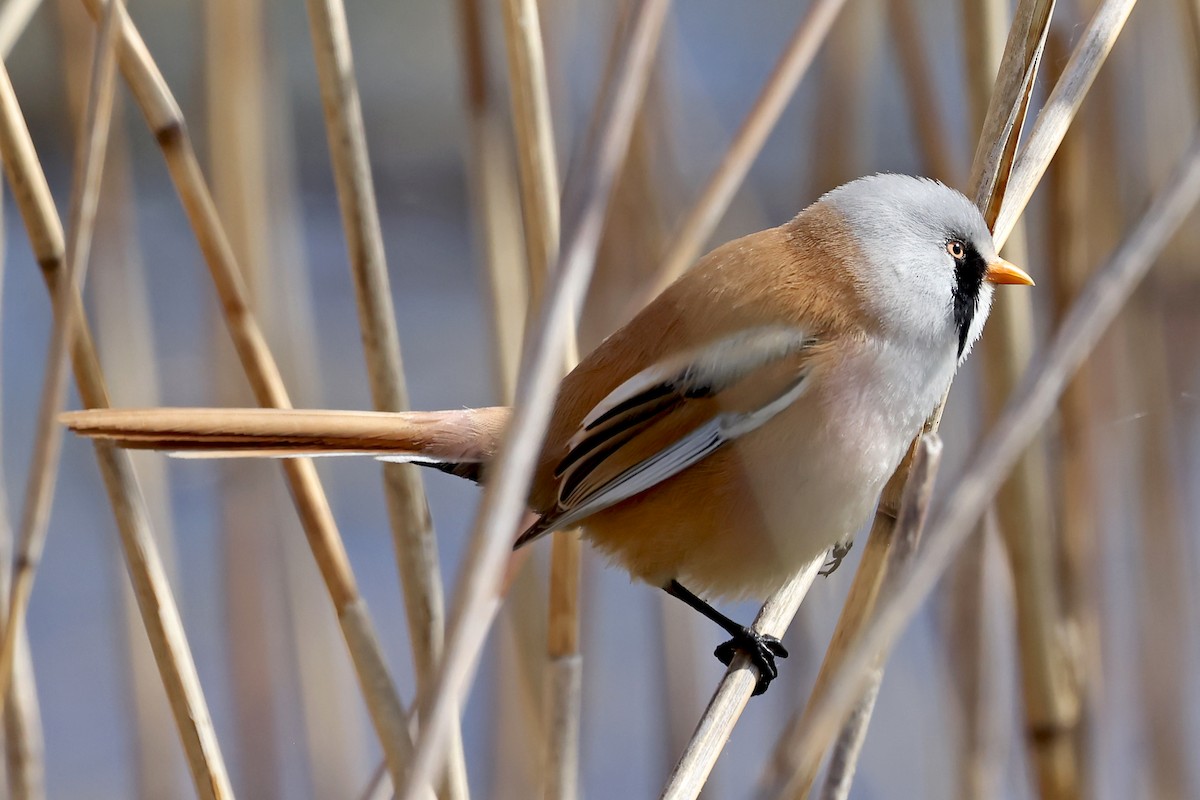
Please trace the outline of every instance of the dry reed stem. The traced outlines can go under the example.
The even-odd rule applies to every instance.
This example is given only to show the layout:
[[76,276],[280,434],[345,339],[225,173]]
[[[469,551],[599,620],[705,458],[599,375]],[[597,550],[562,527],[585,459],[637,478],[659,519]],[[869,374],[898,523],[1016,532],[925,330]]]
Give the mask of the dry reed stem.
[[393,796],[393,786],[386,768],[386,761],[381,761],[372,774],[361,792],[356,796],[361,800],[390,800]]
[[468,174],[473,213],[479,222],[493,318],[493,347],[499,398],[503,403],[512,401],[528,304],[527,275],[516,266],[526,262],[523,242],[518,231],[521,225],[514,178],[507,158],[508,146],[487,74],[482,0],[458,0],[459,35],[470,142]]
[[922,37],[921,5],[912,0],[889,0],[887,8],[895,42],[894,48],[908,97],[908,115],[915,133],[926,174],[952,186],[960,185],[960,170],[952,157],[949,133],[951,129],[938,102],[937,91],[926,55],[931,50]]
[[[1080,703],[1073,672],[1070,641],[1064,636],[1061,594],[1056,582],[1057,562],[1055,555],[1048,465],[1044,444],[1038,441],[1024,455],[998,494],[996,509],[1013,578],[1021,681],[1024,695],[1026,748],[1045,797],[1074,797],[1078,791],[1068,788],[1078,772],[1069,738],[1061,735],[1078,723]],[[1035,329],[1032,292],[1011,292],[996,301],[988,325],[988,335],[980,342],[979,355],[982,370],[983,418],[990,425],[1031,359]],[[1023,229],[1015,226],[1005,246],[1005,256],[1016,263],[1026,263],[1028,256]],[[995,201],[986,208],[996,209]]]
[[[988,578],[989,566],[996,561],[989,552],[989,540],[999,535],[995,514],[991,513],[981,531],[956,560],[949,583],[949,596],[944,603],[947,610],[947,656],[958,697],[963,738],[958,785],[961,796],[983,800],[996,795],[1004,748],[1000,744],[1008,739],[1007,715],[998,713],[996,682],[996,626],[989,617],[993,606],[1002,601]],[[962,53],[965,64],[969,112],[967,119],[970,132],[978,136],[986,124],[994,80],[1002,62],[1008,32],[1008,4],[1002,0],[991,0],[962,4]],[[992,326],[1009,305],[1027,306],[1032,299],[1013,292],[993,306]],[[1006,255],[1016,263],[1026,263],[1025,258],[1010,245]],[[981,342],[984,360],[996,350]],[[1053,29],[1047,39],[1047,47],[1055,41]]]
[[955,789],[960,797],[986,800],[999,797],[1015,728],[1006,695],[1008,689],[999,678],[1003,673],[1003,664],[1011,660],[1011,651],[1001,651],[1002,632],[1007,627],[997,619],[997,612],[1011,606],[1011,599],[999,584],[1003,579],[1000,573],[1007,568],[1001,547],[994,506],[986,515],[978,533],[964,546],[953,566],[954,572],[947,577],[950,594],[940,601],[946,612],[947,665],[953,673],[961,712],[960,721],[961,755]]
[[813,0],[721,160],[667,248],[655,281],[648,286],[638,305],[643,306],[691,266],[702,252],[708,240],[807,71],[845,4],[845,0]]
[[[1096,730],[1101,673],[1100,612],[1102,605],[1098,583],[1101,571],[1097,541],[1100,489],[1096,482],[1093,431],[1099,431],[1090,365],[1086,362],[1067,386],[1059,402],[1059,440],[1057,468],[1059,539],[1065,621],[1078,638],[1080,659],[1078,677],[1084,706],[1075,731],[1075,749],[1081,762],[1086,762],[1085,751]],[[1087,279],[1093,234],[1098,221],[1089,210],[1090,194],[1108,194],[1094,183],[1090,159],[1094,150],[1088,125],[1069,130],[1047,175],[1048,205],[1054,232],[1049,258],[1054,323],[1060,324]]]
[[46,796],[45,785],[44,740],[35,679],[35,672],[27,635],[23,634],[18,640],[9,698],[4,720],[5,769],[7,777],[8,796],[15,800],[40,800]]
[[560,187],[540,21],[535,0],[503,0],[500,10],[504,25],[512,114],[519,170],[530,292],[530,306],[537,308],[541,301],[548,270],[557,257],[560,236],[559,203]]
[[993,230],[998,246],[1005,241],[1039,182],[1081,103],[1114,44],[1137,0],[1105,0],[1092,17],[1037,118],[1028,140],[1013,168]]
[[1010,27],[1008,3],[1003,0],[981,0],[981,2],[970,2],[961,4],[963,38],[962,43],[967,99],[969,107],[968,124],[970,133],[979,137],[977,141],[983,141],[982,132],[985,125],[997,75],[1002,61]]
[[[691,739],[675,766],[660,797],[664,800],[681,800],[698,797],[730,735],[737,721],[750,699],[758,679],[757,672],[746,655],[739,653],[734,657],[699,721]],[[799,571],[789,582],[766,601],[750,627],[761,634],[782,637],[811,586],[825,558],[823,554]]]
[[886,47],[884,25],[883,0],[851,3],[845,10],[842,20],[828,35],[828,48],[823,55],[821,68],[817,76],[816,97],[808,132],[811,152],[820,155],[814,159],[804,198],[817,197],[830,189],[858,177],[865,154],[860,132],[869,125],[867,96],[870,91],[870,61],[861,54],[880,51]]
[[[112,401],[121,406],[159,404],[159,378],[144,270],[134,238],[136,228],[128,136],[122,112],[122,97],[116,96],[93,244],[90,286],[94,304],[98,354],[112,383]],[[133,722],[133,765],[138,797],[163,797],[175,793],[187,775],[172,716],[131,584],[118,574],[126,664],[125,687]],[[55,7],[72,130],[79,132],[85,112],[91,43],[95,33],[89,16],[74,0],[57,0]],[[131,456],[169,581],[177,579],[176,552],[166,467],[163,459],[143,454]]]
[[433,704],[418,741],[412,777],[399,795],[412,800],[421,786],[426,785],[442,761],[444,735],[465,694],[468,681],[498,603],[497,591],[507,555],[525,508],[532,473],[550,415],[565,348],[564,334],[587,288],[612,187],[629,142],[636,113],[645,90],[669,4],[668,0],[644,0],[632,25],[615,92],[595,154],[573,205],[567,205],[569,224],[531,345],[525,351],[513,415],[494,469],[495,479],[486,487],[456,595],[445,658],[439,673]]
[[867,539],[856,571],[831,639],[824,656],[807,705],[792,716],[777,741],[759,782],[765,796],[804,798],[811,791],[818,774],[821,753],[806,762],[798,760],[798,742],[805,729],[804,725],[811,715],[814,698],[824,697],[829,682],[852,642],[865,625],[867,617],[876,605],[876,598],[884,580],[893,531],[894,517],[887,516],[887,527],[880,524],[884,516],[876,516],[874,526]]
[[[881,525],[878,517],[868,539],[810,696],[814,698],[825,696],[830,681],[844,661],[847,651],[887,597],[898,570],[905,566],[913,554],[927,510],[942,445],[935,432],[916,440],[906,462],[911,459],[911,476],[905,484],[894,517],[888,517],[889,525]],[[761,784],[770,796],[800,800],[809,796],[819,772],[820,757],[804,761],[797,759],[799,737],[805,729],[814,705],[811,699],[805,708],[793,715],[777,742]],[[864,697],[871,693],[865,690],[857,708],[867,711],[857,721],[865,727],[871,716]],[[882,659],[870,668],[877,687],[882,678],[884,664]],[[852,726],[849,720],[841,733],[850,741],[855,735],[846,732]]]
[[1190,778],[1189,709],[1187,700],[1192,694],[1187,666],[1194,645],[1195,613],[1188,579],[1187,560],[1188,523],[1184,522],[1172,467],[1174,460],[1172,436],[1179,428],[1173,424],[1171,382],[1163,320],[1162,294],[1164,286],[1144,286],[1122,320],[1133,373],[1134,396],[1139,408],[1153,409],[1141,421],[1139,444],[1131,459],[1135,467],[1140,498],[1139,573],[1137,584],[1137,635],[1141,679],[1138,693],[1148,753],[1142,788],[1151,797],[1196,797]]
[[7,60],[11,51],[24,32],[33,16],[42,4],[42,0],[8,0],[0,9],[0,59]]
[[[866,680],[862,695],[845,722],[832,748],[826,778],[818,794],[819,800],[848,800],[860,755],[883,678],[882,666],[873,669]],[[794,795],[801,798],[807,795]]]
[[[16,800],[39,800],[45,796],[44,741],[39,704],[27,632],[23,631],[17,642],[9,700],[3,719],[4,773],[9,796]],[[13,556],[13,540],[3,465],[0,463],[0,616],[6,616]],[[0,196],[0,308],[2,308],[5,270],[5,243],[3,201]],[[0,444],[4,437],[0,431]]]
[[35,440],[23,502],[6,623],[0,648],[0,713],[6,698],[17,642],[25,624],[25,614],[47,536],[51,506],[58,475],[64,430],[57,419],[65,404],[68,387],[69,354],[73,346],[78,324],[70,298],[79,294],[86,278],[115,93],[115,57],[116,29],[113,10],[122,8],[121,0],[113,0],[103,18],[94,48],[84,125],[75,156],[75,179],[71,195],[65,257],[65,272],[53,298],[54,315],[35,430]]
[[1022,0],[1016,8],[990,98],[987,113],[973,160],[969,184],[974,194],[974,199],[991,228],[998,214],[1000,201],[1005,195],[1017,143],[1049,30],[1055,0]]
[[[182,625],[148,521],[129,455],[106,442],[95,443],[97,458],[113,510],[130,577],[199,797],[205,798],[232,797],[229,782]],[[6,71],[0,64],[0,154],[34,252],[52,297],[56,296],[63,277],[64,244],[62,228]],[[108,396],[78,292],[69,299],[79,322],[74,351],[75,380],[84,405],[94,409],[108,406]]]
[[[927,515],[942,451],[942,443],[937,434],[932,432],[917,441],[909,477],[903,493],[896,523],[887,542],[887,559],[879,589],[872,599],[872,609],[863,612],[864,618],[874,613],[874,607],[886,603],[896,588],[897,575],[902,574],[915,556]],[[821,796],[825,798],[844,798],[848,796],[859,753],[866,734],[883,675],[884,666],[882,658],[873,669],[869,681],[872,685],[864,693],[851,717],[843,727],[834,748],[829,772]]]
[[886,652],[923,603],[993,497],[1005,476],[1051,414],[1073,370],[1083,361],[1200,196],[1200,136],[1196,137],[1141,219],[1104,265],[1095,271],[1043,355],[1028,372],[990,434],[983,441],[931,519],[923,555],[902,577],[894,599],[870,622],[831,681],[828,692],[816,702],[809,722],[799,741],[798,758],[817,758],[861,692],[862,681],[878,653]]
[[[1037,441],[1026,451],[996,497],[996,512],[1013,580],[1021,686],[1023,690],[1025,744],[1044,798],[1078,796],[1078,771],[1070,736],[1079,720],[1081,706],[1071,640],[1063,624],[1063,602],[1058,582],[1059,566],[1055,548],[1055,531],[1045,442]],[[982,418],[990,425],[1030,362],[1034,348],[1035,325],[1032,294],[1027,292],[1006,293],[995,306],[988,322],[989,336],[981,342],[982,388],[985,399]],[[1028,257],[1023,226],[1016,226],[1005,247],[1005,256],[1016,263],[1025,263]]]
[[[873,614],[875,606],[887,602],[895,584],[896,575],[903,572],[915,556],[928,511],[943,447],[938,434],[932,433],[918,440],[895,526],[886,544],[888,552],[880,587],[872,600],[872,608],[863,612],[863,619]],[[820,796],[824,800],[847,800],[883,677],[884,665],[882,659],[874,665],[868,680],[868,686],[838,736],[830,758],[830,764]],[[806,792],[793,795],[802,799]]]
[[[224,661],[230,680],[232,733],[229,743],[239,753],[233,778],[240,795],[275,799],[281,795],[281,756],[289,738],[277,735],[276,722],[280,710],[293,704],[274,690],[285,656],[280,644],[286,629],[280,608],[290,608],[290,598],[283,600],[281,569],[277,540],[295,534],[275,512],[276,481],[268,468],[245,462],[218,465],[216,510],[219,528],[220,587],[228,620],[222,631],[227,646]],[[231,245],[242,267],[255,312],[269,337],[272,331],[262,312],[277,292],[278,281],[269,259],[271,227],[265,171],[268,150],[265,130],[268,105],[264,56],[264,4],[259,0],[214,0],[204,5],[204,84],[208,159],[214,204],[226,223]],[[237,361],[223,337],[219,314],[214,307],[210,327],[211,369],[217,406],[244,405],[249,401]]]
[[[360,779],[370,734],[361,724],[359,694],[351,662],[345,655],[336,621],[329,615],[318,572],[295,520],[278,530],[275,545],[282,554],[282,581],[287,599],[287,647],[294,664],[303,711],[308,766],[312,779],[312,793],[315,798],[341,796]],[[271,265],[270,291],[263,295],[268,329],[284,349],[283,368],[306,403],[320,404],[321,393],[313,289],[304,251],[303,227],[297,183],[297,162],[291,128],[292,113],[281,70],[267,69],[265,150],[266,176],[275,258],[262,261]],[[276,480],[272,487],[272,513],[289,516],[290,503],[284,486]],[[378,762],[386,769],[382,756]]]
[[[509,80],[524,216],[531,308],[540,305],[547,269],[558,257],[560,235],[558,171],[540,20],[536,0],[505,0],[501,7],[507,47]],[[566,800],[577,795],[582,681],[582,659],[579,653],[581,542],[576,530],[569,530],[552,537],[548,603],[547,652],[548,663],[545,673],[546,732],[544,797]],[[573,323],[566,333],[564,367],[571,369],[579,358]]]
[[[345,235],[373,404],[376,410],[394,412],[409,410],[409,402],[364,127],[344,4],[339,0],[308,0],[307,7],[331,158]],[[415,466],[385,462],[382,466],[388,510],[405,603],[418,696],[425,696],[442,655],[445,631],[445,610],[437,544],[422,483]],[[469,796],[460,731],[451,732],[450,756],[439,796],[452,800]]]
[[[131,19],[122,9],[118,9],[120,68],[164,154],[169,171],[211,273],[234,345],[259,404],[287,408],[290,404],[277,367],[248,304],[245,284],[216,212],[179,109]],[[402,776],[406,770],[411,743],[406,726],[406,715],[397,694],[365,605],[362,601],[339,534],[314,466],[309,460],[289,460],[282,465],[304,530],[335,608],[372,721],[394,776]],[[100,0],[83,0],[94,18],[100,9]]]
[[1194,84],[1193,90],[1200,95],[1200,0],[1180,0],[1183,7],[1181,10],[1186,20],[1188,31],[1189,42],[1185,45],[1191,65]]

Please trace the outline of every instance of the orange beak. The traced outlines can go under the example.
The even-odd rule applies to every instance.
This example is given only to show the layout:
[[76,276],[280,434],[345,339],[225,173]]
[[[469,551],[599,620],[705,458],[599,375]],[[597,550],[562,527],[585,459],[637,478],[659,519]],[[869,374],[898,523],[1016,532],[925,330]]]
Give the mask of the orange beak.
[[1006,260],[1000,259],[988,265],[985,275],[985,280],[994,284],[1034,285],[1034,280],[1024,271]]

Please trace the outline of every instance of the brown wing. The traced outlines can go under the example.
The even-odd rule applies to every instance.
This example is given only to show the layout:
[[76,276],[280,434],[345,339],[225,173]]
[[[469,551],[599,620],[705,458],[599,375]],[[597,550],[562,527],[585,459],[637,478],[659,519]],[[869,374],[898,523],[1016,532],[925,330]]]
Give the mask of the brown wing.
[[586,415],[553,473],[557,484],[556,504],[516,542],[517,547],[555,528],[569,525],[648,489],[691,466],[738,437],[764,424],[805,393],[812,377],[812,355],[819,342],[803,331],[781,325],[744,330],[647,368],[618,386]]

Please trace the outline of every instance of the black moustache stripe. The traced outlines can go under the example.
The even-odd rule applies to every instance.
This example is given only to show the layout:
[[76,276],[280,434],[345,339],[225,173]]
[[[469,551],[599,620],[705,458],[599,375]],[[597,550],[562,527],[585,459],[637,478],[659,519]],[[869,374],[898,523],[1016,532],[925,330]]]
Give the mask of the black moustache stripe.
[[955,274],[955,285],[953,291],[953,310],[955,326],[958,332],[958,355],[960,358],[965,349],[972,321],[977,310],[980,291],[987,271],[987,264],[977,250],[971,245],[967,243],[964,259],[958,264]]

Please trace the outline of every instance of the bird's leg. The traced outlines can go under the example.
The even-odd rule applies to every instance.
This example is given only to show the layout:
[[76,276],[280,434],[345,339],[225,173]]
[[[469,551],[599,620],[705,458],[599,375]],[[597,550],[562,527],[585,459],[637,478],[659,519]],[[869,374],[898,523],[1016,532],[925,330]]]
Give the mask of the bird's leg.
[[733,637],[716,648],[714,655],[728,667],[736,653],[740,652],[748,656],[758,675],[754,696],[765,692],[778,673],[775,663],[775,657],[788,658],[788,652],[776,637],[759,633],[748,627],[741,625],[718,611],[702,599],[684,587],[677,580],[672,580],[662,588],[669,594],[681,600],[717,624]]
[[842,562],[849,553],[853,544],[853,540],[848,540],[835,543],[831,549],[829,559],[817,573],[824,577],[828,577],[841,566]]

